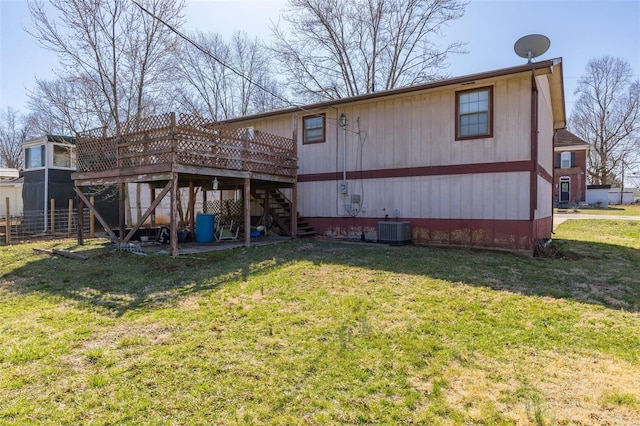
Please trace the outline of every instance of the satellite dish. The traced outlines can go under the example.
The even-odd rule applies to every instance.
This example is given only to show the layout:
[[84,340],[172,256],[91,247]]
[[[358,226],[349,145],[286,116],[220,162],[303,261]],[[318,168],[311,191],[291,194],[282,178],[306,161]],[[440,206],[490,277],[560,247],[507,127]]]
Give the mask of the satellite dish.
[[528,59],[528,63],[531,63],[533,58],[537,57],[545,53],[550,48],[550,40],[546,36],[539,34],[532,34],[524,36],[517,40],[514,46],[514,50],[518,56]]

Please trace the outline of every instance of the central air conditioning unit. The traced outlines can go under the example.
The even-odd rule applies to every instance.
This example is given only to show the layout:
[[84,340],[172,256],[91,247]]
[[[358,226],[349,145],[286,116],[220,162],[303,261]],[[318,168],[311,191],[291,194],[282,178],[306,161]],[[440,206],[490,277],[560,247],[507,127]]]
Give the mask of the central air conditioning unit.
[[398,222],[396,221],[386,221],[382,222],[378,222],[378,243],[397,244],[411,244],[411,222],[407,221]]

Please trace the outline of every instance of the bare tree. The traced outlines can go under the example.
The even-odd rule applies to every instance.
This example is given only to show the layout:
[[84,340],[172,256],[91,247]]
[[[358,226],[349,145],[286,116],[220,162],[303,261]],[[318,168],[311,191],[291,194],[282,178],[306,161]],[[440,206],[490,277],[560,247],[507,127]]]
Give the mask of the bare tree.
[[31,117],[33,124],[41,133],[52,134],[73,134],[89,128],[109,126],[111,114],[103,100],[102,94],[98,87],[94,84],[92,79],[81,76],[68,76],[51,81],[36,79],[36,88],[29,92],[29,107],[32,112]]
[[617,182],[624,158],[630,164],[632,158],[637,158],[640,147],[638,136],[640,128],[640,80],[632,78],[633,71],[627,61],[609,56],[589,60],[586,69],[586,74],[580,78],[575,94],[580,95],[570,118],[571,130],[591,145],[588,161],[587,172],[591,184],[609,184]]
[[[30,97],[40,116],[47,117],[47,108],[56,112],[52,117],[72,131],[79,131],[92,122],[85,120],[86,114],[76,115],[84,109],[89,115],[93,109],[95,120],[90,127],[99,124],[120,133],[122,122],[135,122],[141,118],[154,114],[167,97],[163,95],[167,90],[172,72],[174,52],[177,40],[174,33],[154,15],[178,28],[182,22],[183,0],[137,0],[149,13],[130,0],[97,1],[93,0],[48,0],[55,13],[50,13],[42,0],[34,0],[28,3],[35,29],[32,33],[41,46],[58,54],[62,66],[58,73],[58,82],[39,82],[37,95]],[[129,209],[127,216],[131,222],[132,215]]]
[[[172,66],[171,58],[176,42],[174,34],[164,25],[140,9],[130,0],[95,1],[91,0],[48,0],[55,12],[48,11],[43,1],[35,0],[28,4],[35,27],[32,34],[42,46],[58,54],[61,61],[57,82],[39,82],[36,96],[32,96],[32,102],[41,108],[52,107],[58,109],[59,117],[71,130],[76,130],[75,114],[82,108],[95,108],[96,122],[118,130],[122,122],[136,119],[149,114],[163,99],[162,95]],[[184,1],[168,0],[141,0],[146,9],[177,26],[181,23]]]
[[[179,73],[182,83],[178,92],[177,102],[189,112],[219,120],[269,110],[281,105],[281,102],[272,94],[280,92],[271,74],[271,62],[267,51],[257,38],[252,39],[244,32],[235,32],[230,42],[226,42],[219,34],[198,32],[191,37],[202,50],[197,49],[193,46],[185,44],[178,60]],[[262,89],[266,87],[268,91]]]
[[425,82],[442,77],[441,72],[447,65],[448,55],[462,52],[462,43],[456,42],[440,47],[437,42],[445,25],[463,16],[466,6],[464,1],[448,0],[288,0],[289,9],[282,18],[289,24],[290,34],[278,26],[272,28],[276,41],[273,46],[274,55],[288,78],[292,91],[308,100],[331,99],[346,97]]
[[19,169],[23,169],[24,163],[23,149],[21,144],[28,138],[30,134],[29,123],[18,111],[8,106],[5,110],[0,112],[0,166],[5,167]]

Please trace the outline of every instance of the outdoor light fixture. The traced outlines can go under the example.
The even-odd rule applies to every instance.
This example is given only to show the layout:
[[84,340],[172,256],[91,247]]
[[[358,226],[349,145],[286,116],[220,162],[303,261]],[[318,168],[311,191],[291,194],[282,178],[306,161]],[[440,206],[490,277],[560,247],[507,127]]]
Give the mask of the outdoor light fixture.
[[218,177],[214,177],[213,184],[213,190],[216,191],[218,190],[219,184],[217,178]]

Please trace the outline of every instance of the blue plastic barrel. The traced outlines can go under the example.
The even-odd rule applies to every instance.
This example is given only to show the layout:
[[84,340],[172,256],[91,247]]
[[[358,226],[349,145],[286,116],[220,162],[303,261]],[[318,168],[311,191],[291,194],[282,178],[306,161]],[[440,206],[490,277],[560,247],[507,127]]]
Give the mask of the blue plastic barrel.
[[214,241],[214,215],[212,214],[199,213],[196,215],[195,230],[195,242],[201,242],[208,243]]

